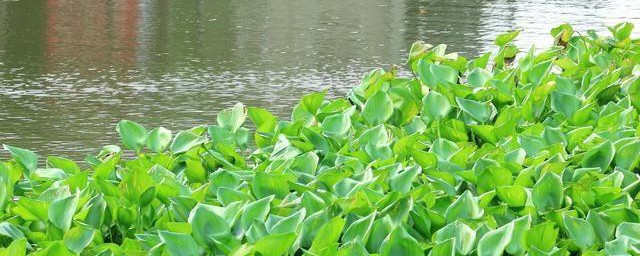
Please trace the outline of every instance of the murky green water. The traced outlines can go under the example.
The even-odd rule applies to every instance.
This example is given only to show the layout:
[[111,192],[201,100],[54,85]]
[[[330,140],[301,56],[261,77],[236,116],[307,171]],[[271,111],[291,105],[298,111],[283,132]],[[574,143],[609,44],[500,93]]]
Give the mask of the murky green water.
[[257,0],[222,1],[214,0],[173,1],[169,0],[101,0],[89,1],[67,0],[32,0],[0,1],[0,142],[34,150],[42,155],[53,154],[78,159],[106,144],[119,143],[114,126],[120,119],[131,119],[150,127],[161,125],[174,130],[215,122],[215,113],[240,101],[248,105],[264,107],[284,117],[300,96],[315,90],[327,89],[332,97],[341,96],[371,68],[403,63],[408,48],[414,40],[423,40],[432,44],[447,43],[450,49],[471,56],[490,49],[495,35],[516,28],[524,29],[517,43],[526,49],[532,44],[546,46],[550,41],[549,28],[562,22],[572,22],[578,29],[596,28],[607,30],[602,26],[630,20],[640,26],[640,1],[621,0],[567,1],[541,0],[513,1],[447,0],[435,1],[369,0],[365,1]]

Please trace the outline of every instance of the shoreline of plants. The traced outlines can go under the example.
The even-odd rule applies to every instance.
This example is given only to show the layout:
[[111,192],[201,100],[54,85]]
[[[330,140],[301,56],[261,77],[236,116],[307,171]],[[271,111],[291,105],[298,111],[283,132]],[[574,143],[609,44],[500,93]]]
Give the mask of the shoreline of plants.
[[[305,95],[293,109],[290,120],[282,120],[262,108],[246,107],[240,103],[219,113],[215,125],[201,126],[175,133],[161,127],[150,130],[135,122],[125,120],[116,125],[124,148],[135,152],[135,158],[123,158],[123,149],[116,145],[105,146],[96,156],[88,156],[86,170],[70,159],[51,156],[39,167],[38,156],[29,150],[3,145],[13,158],[0,166],[0,255],[408,255],[640,255],[640,118],[640,40],[630,38],[633,24],[622,23],[609,28],[611,36],[604,37],[590,30],[581,35],[566,23],[550,30],[555,45],[538,53],[533,46],[525,53],[512,42],[520,31],[505,33],[494,40],[499,49],[470,60],[455,53],[446,53],[446,45],[412,44],[407,63],[411,77],[398,77],[395,69],[371,71],[345,98],[327,100],[323,91]],[[256,126],[252,131],[243,126],[248,120]]]

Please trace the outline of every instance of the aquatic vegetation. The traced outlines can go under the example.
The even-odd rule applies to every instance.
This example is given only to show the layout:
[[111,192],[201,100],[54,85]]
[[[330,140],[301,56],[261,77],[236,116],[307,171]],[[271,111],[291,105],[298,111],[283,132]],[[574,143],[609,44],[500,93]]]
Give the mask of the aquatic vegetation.
[[396,69],[371,71],[345,98],[327,99],[322,91],[305,95],[293,109],[289,121],[282,120],[264,109],[239,104],[218,114],[215,125],[197,127],[175,133],[161,127],[150,130],[135,122],[125,120],[116,125],[126,152],[116,145],[105,146],[96,156],[87,156],[85,168],[68,159],[49,156],[43,168],[37,155],[27,150],[5,145],[13,159],[0,163],[0,241],[3,255],[150,255],[421,255],[638,255],[640,251],[640,179],[638,165],[640,158],[640,41],[629,38],[634,25],[626,22],[609,28],[612,36],[604,37],[590,31],[581,35],[565,24],[551,30],[555,46],[539,52],[533,47],[524,53],[512,42],[520,31],[500,35],[495,41],[499,49],[471,60],[446,51],[446,45],[433,46],[419,41],[412,45],[407,63],[409,76],[403,77]]

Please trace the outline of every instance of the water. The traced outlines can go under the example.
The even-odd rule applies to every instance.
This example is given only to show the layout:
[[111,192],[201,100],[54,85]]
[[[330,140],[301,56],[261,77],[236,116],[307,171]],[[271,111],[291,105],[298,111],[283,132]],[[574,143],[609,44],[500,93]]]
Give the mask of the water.
[[[559,1],[549,0],[505,1],[457,0],[423,1],[410,0],[324,1],[300,0],[239,1],[103,0],[88,1],[66,0],[30,0],[0,1],[0,142],[31,149],[44,156],[50,154],[80,159],[107,144],[119,143],[114,125],[121,119],[135,120],[149,127],[163,126],[175,130],[215,123],[215,113],[240,101],[248,105],[263,107],[285,118],[301,95],[326,88],[330,97],[341,97],[372,68],[404,64],[407,48],[416,40],[423,40],[432,44],[447,43],[450,49],[471,57],[494,48],[492,42],[496,35],[514,29],[524,29],[516,43],[526,49],[531,45],[548,46],[551,41],[548,30],[563,22],[569,22],[579,29],[597,28],[606,32],[604,25],[611,25],[621,21],[631,21],[640,27],[640,0]],[[1,152],[0,158],[6,158],[6,152]]]

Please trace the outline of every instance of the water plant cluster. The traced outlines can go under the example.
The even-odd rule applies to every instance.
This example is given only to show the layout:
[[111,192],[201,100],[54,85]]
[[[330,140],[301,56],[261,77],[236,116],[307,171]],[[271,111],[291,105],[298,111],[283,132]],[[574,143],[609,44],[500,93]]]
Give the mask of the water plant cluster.
[[609,28],[612,36],[601,36],[591,30],[582,35],[566,24],[552,29],[553,47],[540,51],[533,47],[524,53],[512,42],[520,31],[500,35],[495,41],[498,51],[469,60],[455,53],[446,53],[446,46],[415,42],[409,52],[407,77],[399,76],[395,69],[371,71],[345,98],[328,99],[322,91],[305,95],[292,111],[290,120],[282,120],[263,108],[246,107],[240,103],[219,113],[215,125],[201,126],[173,133],[165,128],[148,129],[137,123],[125,120],[116,125],[125,150],[115,145],[105,146],[96,156],[88,156],[84,168],[69,159],[51,156],[42,161],[30,150],[4,145],[13,158],[0,165],[0,255],[372,255],[638,255],[640,251],[640,177],[637,170],[640,159],[640,41],[631,39],[632,23],[622,23]]

